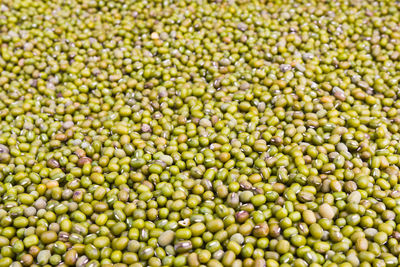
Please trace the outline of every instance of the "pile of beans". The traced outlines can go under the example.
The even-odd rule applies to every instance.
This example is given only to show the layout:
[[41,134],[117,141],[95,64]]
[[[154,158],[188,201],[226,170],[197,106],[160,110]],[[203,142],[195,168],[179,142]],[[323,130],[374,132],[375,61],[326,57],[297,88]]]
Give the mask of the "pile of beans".
[[141,266],[326,267],[399,267],[400,243],[400,187],[399,178],[400,156],[400,2],[392,0],[375,1],[347,0],[326,1],[202,0],[51,0],[47,1],[3,0],[0,4],[0,267],[41,266],[98,266],[137,267]]

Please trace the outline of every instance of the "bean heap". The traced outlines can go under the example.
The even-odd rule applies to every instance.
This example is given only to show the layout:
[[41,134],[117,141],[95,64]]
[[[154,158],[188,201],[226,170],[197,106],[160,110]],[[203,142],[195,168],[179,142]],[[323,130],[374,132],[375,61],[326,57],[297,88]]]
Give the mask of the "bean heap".
[[165,266],[304,267],[399,266],[400,244],[400,89],[400,2],[392,0],[372,1],[350,0],[323,1],[263,0],[210,1],[200,0],[51,0],[47,1],[1,0],[0,6],[0,267],[41,266]]

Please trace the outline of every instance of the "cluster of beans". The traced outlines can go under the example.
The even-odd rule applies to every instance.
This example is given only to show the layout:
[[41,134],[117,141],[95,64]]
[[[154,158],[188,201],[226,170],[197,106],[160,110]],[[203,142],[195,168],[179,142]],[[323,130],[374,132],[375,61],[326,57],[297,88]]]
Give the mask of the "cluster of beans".
[[331,267],[394,267],[400,265],[400,87],[400,2],[392,0],[373,1],[351,0],[320,1],[266,0],[55,0],[43,1],[21,0],[1,0],[0,5],[0,267],[41,266],[132,266],[136,266]]

